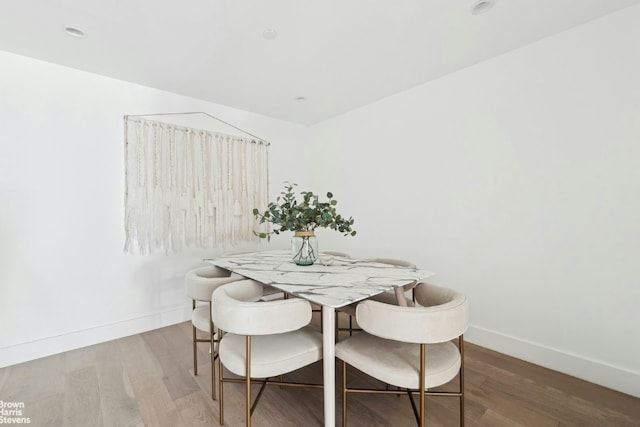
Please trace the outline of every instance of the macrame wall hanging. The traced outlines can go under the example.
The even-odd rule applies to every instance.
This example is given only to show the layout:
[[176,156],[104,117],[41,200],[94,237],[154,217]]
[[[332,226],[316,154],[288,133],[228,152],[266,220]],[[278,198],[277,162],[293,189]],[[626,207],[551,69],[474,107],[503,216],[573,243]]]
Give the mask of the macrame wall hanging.
[[[260,228],[252,212],[255,207],[264,211],[268,202],[268,143],[252,136],[245,137],[186,127],[158,121],[144,119],[139,116],[124,116],[126,180],[125,207],[125,252],[142,254],[155,252],[176,253],[189,248],[203,248],[226,247],[251,239]],[[207,114],[203,113],[180,113],[185,114]]]

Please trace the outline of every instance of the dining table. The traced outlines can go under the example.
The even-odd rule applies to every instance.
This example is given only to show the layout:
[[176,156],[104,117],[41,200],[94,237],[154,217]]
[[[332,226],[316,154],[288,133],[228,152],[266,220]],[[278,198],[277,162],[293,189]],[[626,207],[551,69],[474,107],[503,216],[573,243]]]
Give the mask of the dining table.
[[317,261],[313,265],[301,266],[294,263],[290,251],[284,250],[272,250],[225,255],[205,260],[212,264],[278,289],[290,295],[305,299],[322,307],[324,422],[324,427],[334,427],[336,415],[335,392],[335,335],[336,309],[350,305],[387,291],[394,291],[400,305],[405,305],[404,287],[418,282],[435,274],[418,268],[404,267],[359,259],[320,253]]

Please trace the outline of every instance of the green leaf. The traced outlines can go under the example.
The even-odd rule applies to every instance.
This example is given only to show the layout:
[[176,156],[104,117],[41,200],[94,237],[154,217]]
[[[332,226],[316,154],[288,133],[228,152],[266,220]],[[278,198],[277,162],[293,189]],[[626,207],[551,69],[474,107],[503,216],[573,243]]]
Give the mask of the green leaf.
[[274,226],[281,226],[270,233],[260,233],[260,238],[270,238],[271,234],[278,234],[285,231],[312,230],[319,227],[337,230],[345,235],[355,235],[355,231],[350,228],[353,223],[351,216],[348,220],[336,212],[337,200],[333,199],[333,193],[327,192],[328,201],[321,201],[319,197],[311,191],[300,191],[301,199],[294,192],[295,183],[285,182],[284,189],[277,198],[275,202],[268,203],[267,208],[262,214],[258,208],[252,211],[258,223],[268,223]]

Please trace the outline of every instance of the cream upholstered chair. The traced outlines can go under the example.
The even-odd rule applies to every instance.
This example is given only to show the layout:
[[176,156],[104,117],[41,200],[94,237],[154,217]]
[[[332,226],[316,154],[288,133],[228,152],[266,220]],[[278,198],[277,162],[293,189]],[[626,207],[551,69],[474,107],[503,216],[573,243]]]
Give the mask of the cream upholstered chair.
[[[343,361],[343,426],[346,426],[348,393],[370,393],[401,394],[408,393],[419,425],[425,426],[425,394],[459,396],[460,425],[464,427],[464,343],[463,336],[468,324],[468,301],[465,295],[450,289],[422,282],[415,287],[416,307],[404,307],[368,300],[358,305],[356,312],[357,321],[364,331],[347,338],[336,345],[336,356]],[[395,385],[406,390],[377,390],[351,389],[347,386],[347,364],[387,384]],[[459,392],[426,391],[449,382],[459,375]],[[416,411],[412,393],[418,392],[420,397],[419,415]],[[459,345],[453,344],[456,339]]]
[[[210,344],[211,360],[212,397],[215,401],[215,374],[214,363],[217,356],[215,350],[215,328],[212,321],[211,314],[211,297],[212,293],[218,286],[243,279],[245,277],[215,266],[205,266],[188,271],[185,275],[185,289],[186,293],[192,300],[192,331],[194,375],[198,375],[197,352],[197,343],[206,342]],[[199,330],[207,334],[207,338],[199,338],[197,331]]]
[[[220,424],[224,424],[224,415],[223,386],[224,382],[240,382],[246,385],[246,425],[251,426],[251,416],[267,383],[285,386],[304,386],[323,388],[321,384],[304,384],[270,380],[270,378],[288,373],[311,364],[322,359],[322,334],[306,325],[311,321],[311,306],[308,301],[297,298],[268,301],[258,301],[262,296],[263,287],[261,283],[248,279],[220,287],[214,291],[212,298],[212,310],[214,323],[218,326],[221,337],[219,344],[219,402]],[[253,378],[260,378],[262,386],[253,404],[251,404],[251,387]],[[237,375],[245,377],[244,379],[224,377],[223,367]]]

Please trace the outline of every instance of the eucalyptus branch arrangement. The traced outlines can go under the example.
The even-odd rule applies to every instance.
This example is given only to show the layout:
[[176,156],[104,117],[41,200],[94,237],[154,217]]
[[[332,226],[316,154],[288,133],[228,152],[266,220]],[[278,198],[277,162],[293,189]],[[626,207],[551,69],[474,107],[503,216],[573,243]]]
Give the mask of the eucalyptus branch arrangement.
[[[298,200],[294,190],[297,184],[285,182],[284,189],[277,198],[275,202],[270,202],[266,210],[262,213],[257,209],[253,209],[253,215],[263,223],[269,223],[281,227],[273,229],[272,233],[277,234],[284,231],[312,231],[318,228],[327,228],[339,231],[345,235],[355,236],[357,232],[351,228],[355,221],[352,217],[346,218],[336,212],[337,202],[330,191],[326,193],[327,201],[320,201],[319,196],[309,191],[300,192],[302,199]],[[269,238],[271,233],[262,232],[254,234],[262,238]]]

